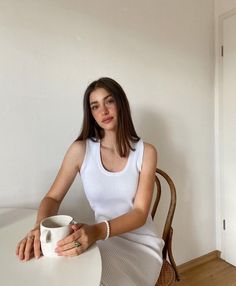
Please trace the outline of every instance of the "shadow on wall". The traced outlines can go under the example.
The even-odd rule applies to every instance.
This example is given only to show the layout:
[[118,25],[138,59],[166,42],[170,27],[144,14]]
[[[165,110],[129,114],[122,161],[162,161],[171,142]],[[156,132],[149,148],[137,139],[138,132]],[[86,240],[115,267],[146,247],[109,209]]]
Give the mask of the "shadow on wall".
[[[198,242],[193,228],[193,224],[196,219],[193,214],[194,202],[193,190],[191,180],[190,167],[187,166],[187,160],[185,151],[185,147],[188,143],[182,135],[185,127],[185,122],[183,122],[178,118],[174,118],[174,125],[173,122],[173,118],[170,119],[167,114],[162,114],[162,112],[154,112],[147,109],[143,108],[134,110],[134,115],[139,114],[138,118],[134,117],[134,121],[138,135],[145,141],[151,143],[156,147],[158,154],[158,167],[167,173],[172,179],[176,187],[177,197],[177,204],[173,222],[174,234],[174,252],[178,258],[179,255],[186,256],[183,252],[188,251],[188,244],[191,250],[191,245],[195,245],[197,249]],[[169,201],[169,192],[164,184],[162,196],[155,219],[159,235],[162,235],[164,225],[164,221],[166,217]],[[182,133],[177,133],[179,129]],[[173,125],[175,129],[173,133]],[[186,228],[188,234],[186,236]]]
[[12,224],[23,219],[28,216],[30,216],[32,215],[28,213],[23,210],[15,208],[16,209],[10,209],[6,208],[4,209],[5,208],[1,209],[0,222],[0,228],[11,225]]

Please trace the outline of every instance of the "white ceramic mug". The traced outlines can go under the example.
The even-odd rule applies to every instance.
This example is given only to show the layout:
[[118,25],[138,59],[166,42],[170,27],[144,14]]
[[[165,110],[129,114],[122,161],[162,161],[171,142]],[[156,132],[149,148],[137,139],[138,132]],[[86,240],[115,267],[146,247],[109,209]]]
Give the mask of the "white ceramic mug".
[[55,249],[57,246],[57,242],[62,239],[69,235],[71,230],[70,225],[75,223],[72,217],[67,215],[57,215],[49,217],[48,217],[42,220],[40,224],[40,239],[42,252],[44,256],[48,256],[53,257],[57,256],[57,252],[56,254]]

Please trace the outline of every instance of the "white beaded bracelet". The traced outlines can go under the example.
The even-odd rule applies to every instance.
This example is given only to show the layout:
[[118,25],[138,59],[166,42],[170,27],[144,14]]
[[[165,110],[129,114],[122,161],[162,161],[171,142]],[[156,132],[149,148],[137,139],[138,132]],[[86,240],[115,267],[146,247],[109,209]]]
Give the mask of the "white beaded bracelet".
[[105,239],[103,240],[107,240],[110,236],[110,226],[108,221],[104,221],[104,222],[106,225],[107,230]]

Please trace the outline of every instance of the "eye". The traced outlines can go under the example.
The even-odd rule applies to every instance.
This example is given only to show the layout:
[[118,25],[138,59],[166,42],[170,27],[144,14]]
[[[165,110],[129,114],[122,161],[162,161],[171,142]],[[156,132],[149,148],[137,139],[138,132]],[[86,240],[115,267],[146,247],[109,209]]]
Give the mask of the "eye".
[[115,100],[111,97],[109,97],[106,101],[107,104],[110,105],[114,104],[115,102]]
[[91,110],[94,111],[98,109],[98,106],[97,105],[93,105],[92,107],[91,105]]

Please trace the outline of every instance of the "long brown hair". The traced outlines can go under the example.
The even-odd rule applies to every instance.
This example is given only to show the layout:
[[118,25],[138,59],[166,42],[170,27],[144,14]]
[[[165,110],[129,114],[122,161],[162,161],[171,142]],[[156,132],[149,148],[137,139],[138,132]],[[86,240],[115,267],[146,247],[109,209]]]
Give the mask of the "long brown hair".
[[119,155],[122,157],[127,157],[130,150],[134,150],[132,144],[138,142],[140,138],[138,136],[135,130],[132,119],[131,114],[129,103],[126,95],[122,87],[114,80],[107,77],[103,77],[99,79],[90,83],[85,92],[83,102],[83,108],[84,114],[82,127],[81,132],[76,141],[81,140],[85,140],[89,138],[94,141],[98,141],[104,137],[104,133],[102,128],[98,125],[92,115],[90,105],[89,98],[91,93],[98,88],[103,88],[112,95],[117,105],[118,119],[117,133],[116,136],[118,148]]

